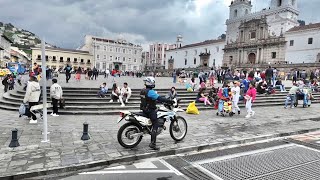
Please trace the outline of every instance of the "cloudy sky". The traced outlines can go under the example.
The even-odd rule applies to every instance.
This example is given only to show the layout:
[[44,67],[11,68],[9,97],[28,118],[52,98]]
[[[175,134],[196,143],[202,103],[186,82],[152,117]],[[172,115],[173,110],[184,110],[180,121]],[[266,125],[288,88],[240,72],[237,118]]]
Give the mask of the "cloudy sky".
[[[0,21],[7,23],[11,23],[18,27],[32,31],[40,37],[44,37],[48,43],[54,44],[60,47],[71,48],[77,48],[82,44],[84,35],[89,34],[112,38],[123,37],[134,43],[147,44],[154,41],[173,43],[177,34],[182,34],[184,38],[185,43],[189,43],[201,41],[208,39],[213,39],[225,32],[225,21],[229,15],[228,7],[230,4],[231,0],[0,0]],[[320,0],[298,0],[301,13],[299,17],[307,22],[320,22],[320,11],[313,11],[312,8],[320,6]],[[259,11],[263,8],[269,7],[269,0],[252,0],[254,5],[253,11]]]

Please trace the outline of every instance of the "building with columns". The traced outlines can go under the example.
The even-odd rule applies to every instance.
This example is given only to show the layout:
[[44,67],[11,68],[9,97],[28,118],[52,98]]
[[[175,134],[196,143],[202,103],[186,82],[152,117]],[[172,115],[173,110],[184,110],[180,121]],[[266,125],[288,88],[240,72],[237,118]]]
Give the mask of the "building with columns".
[[[92,68],[92,64],[93,56],[87,51],[76,50],[70,49],[54,48],[46,47],[45,51],[46,57],[46,65],[51,68],[54,69],[62,69],[68,64],[75,70],[79,67],[84,68],[82,69]],[[42,64],[42,56],[41,47],[35,47],[30,49],[32,49],[32,64],[36,63],[40,65]]]
[[226,36],[226,44],[224,51],[223,66],[236,66],[242,64],[253,64],[276,63],[287,63],[285,57],[286,47],[285,32],[294,27],[299,25],[298,20],[299,12],[297,8],[297,0],[271,0],[269,8],[252,14],[252,5],[250,0],[233,0],[230,6],[229,18],[226,22],[227,27]]
[[122,39],[115,40],[99,37],[88,35],[85,36],[85,41],[84,45],[79,50],[89,51],[91,55],[92,54],[94,58],[93,63],[95,67],[99,70],[103,71],[107,69],[111,70],[114,69],[124,71],[139,71],[143,70],[142,53],[142,46],[133,44]]

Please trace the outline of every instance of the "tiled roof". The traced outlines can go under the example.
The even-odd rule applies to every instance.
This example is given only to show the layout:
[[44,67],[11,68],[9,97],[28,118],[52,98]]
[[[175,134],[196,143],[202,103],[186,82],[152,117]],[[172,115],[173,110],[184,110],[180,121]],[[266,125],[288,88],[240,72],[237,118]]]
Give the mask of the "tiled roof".
[[215,40],[207,40],[202,42],[191,44],[186,45],[180,48],[176,48],[179,49],[183,49],[193,47],[205,45],[212,44],[216,43],[225,42],[225,39],[217,39]]
[[288,32],[292,32],[304,30],[318,28],[320,28],[320,23],[314,23],[316,24],[312,24],[301,26],[297,26],[292,28],[287,31]]

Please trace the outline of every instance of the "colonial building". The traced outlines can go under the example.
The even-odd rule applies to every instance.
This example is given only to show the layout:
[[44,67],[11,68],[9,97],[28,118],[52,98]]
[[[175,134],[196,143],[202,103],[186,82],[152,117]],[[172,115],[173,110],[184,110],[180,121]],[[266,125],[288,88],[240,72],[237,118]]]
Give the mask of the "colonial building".
[[291,63],[311,63],[320,62],[320,23],[315,23],[317,24],[311,24],[303,26],[298,26],[293,28],[286,32],[285,37],[287,42],[286,53],[285,57],[287,62],[288,61],[291,65]]
[[0,34],[0,66],[2,67],[6,67],[6,63],[9,62],[10,62],[11,58],[10,51],[11,53],[11,44],[13,43],[8,37],[3,34]]
[[[79,67],[84,68],[84,69],[91,68],[93,67],[92,63],[93,57],[88,51],[75,50],[71,49],[53,48],[46,48],[45,51],[46,57],[45,55],[46,61],[46,65],[54,69],[61,69],[65,67],[68,64],[75,69]],[[32,50],[32,63],[37,63],[40,65],[42,64],[41,49],[40,47],[34,47],[36,48],[31,48]]]
[[88,51],[93,55],[94,59],[93,63],[96,68],[100,70],[104,70],[108,69],[110,70],[115,69],[123,71],[139,71],[143,69],[142,62],[142,50],[143,50],[141,46],[130,43],[125,40],[121,39],[117,40],[114,40],[87,35],[85,37],[85,41],[84,45],[79,49],[83,50]]
[[282,63],[286,63],[285,56],[285,46],[286,42],[283,34],[295,26],[299,25],[297,20],[299,13],[297,6],[297,0],[271,0],[270,8],[255,13],[251,13],[252,5],[250,0],[233,0],[230,6],[229,18],[226,22],[227,28],[226,37],[227,43],[225,49],[225,53],[223,63],[224,66],[229,66],[243,64]]
[[149,57],[147,63],[146,69],[149,70],[161,69],[165,69],[167,62],[165,59],[166,59],[166,53],[165,53],[167,50],[174,49],[177,47],[178,47],[178,42],[181,47],[182,41],[182,37],[180,34],[177,38],[177,44],[158,43],[156,43],[149,45]]
[[213,67],[217,67],[222,65],[223,55],[223,49],[225,45],[225,39],[219,39],[215,40],[207,40],[199,43],[189,44],[184,46],[179,44],[176,49],[166,50],[166,57],[165,61],[167,61],[166,69],[172,70],[173,69],[182,68]]

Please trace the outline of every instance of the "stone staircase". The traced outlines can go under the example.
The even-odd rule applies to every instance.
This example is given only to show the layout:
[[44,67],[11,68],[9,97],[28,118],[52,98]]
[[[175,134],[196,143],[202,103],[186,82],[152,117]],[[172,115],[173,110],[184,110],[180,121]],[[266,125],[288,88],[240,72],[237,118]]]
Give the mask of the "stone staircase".
[[[110,91],[105,98],[101,98],[97,97],[98,88],[79,88],[63,87],[64,94],[64,98],[66,102],[66,109],[59,109],[59,114],[72,115],[109,115],[118,114],[120,110],[139,111],[140,99],[139,97],[140,89],[132,89],[132,96],[128,104],[124,107],[120,107],[120,103],[115,102],[110,104]],[[18,89],[4,94],[0,102],[0,109],[8,110],[13,111],[17,111],[24,97],[25,91]],[[262,106],[283,106],[287,93],[276,92],[276,94],[268,96],[262,95],[258,95],[253,107]],[[184,109],[186,109],[189,103],[195,100],[197,93],[195,92],[189,93],[184,89],[177,89],[179,99],[181,99],[180,106]],[[206,106],[202,103],[196,103],[199,110],[213,110],[213,106]],[[169,89],[157,89],[157,92],[161,95],[166,95]],[[314,94],[315,100],[311,103],[320,103],[320,93]],[[244,107],[243,100],[239,104],[240,107]],[[301,101],[298,108],[302,108]],[[48,102],[52,102],[51,101],[48,97]],[[47,91],[49,94],[49,89]]]

